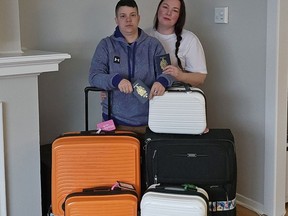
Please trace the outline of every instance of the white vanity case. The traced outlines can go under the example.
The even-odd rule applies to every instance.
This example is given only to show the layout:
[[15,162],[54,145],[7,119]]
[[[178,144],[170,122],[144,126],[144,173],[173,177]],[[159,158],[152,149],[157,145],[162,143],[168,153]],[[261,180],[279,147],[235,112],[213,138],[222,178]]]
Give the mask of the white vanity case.
[[208,216],[208,195],[204,189],[198,188],[194,190],[184,190],[180,188],[182,187],[160,186],[155,184],[150,186],[143,196],[140,205],[141,216],[192,216]]
[[149,112],[148,125],[151,130],[156,133],[162,133],[185,134],[203,134],[207,126],[206,113],[206,101],[204,93],[201,89],[191,87],[187,88],[183,87],[174,87],[170,88],[161,96],[154,96],[149,102]]

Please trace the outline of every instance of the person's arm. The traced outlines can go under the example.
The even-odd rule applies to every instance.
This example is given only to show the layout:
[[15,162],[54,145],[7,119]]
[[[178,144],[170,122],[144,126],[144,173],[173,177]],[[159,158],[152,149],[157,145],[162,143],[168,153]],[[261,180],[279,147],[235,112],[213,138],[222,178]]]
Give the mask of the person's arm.
[[205,74],[198,72],[181,72],[179,76],[180,77],[176,77],[176,80],[190,84],[192,86],[199,86],[203,84],[206,78],[207,74]]
[[195,72],[183,71],[179,68],[172,65],[168,65],[165,69],[163,73],[166,74],[168,74],[172,76],[178,81],[186,83],[191,85],[192,86],[199,86],[203,84],[206,78],[207,74],[205,73]]
[[107,43],[104,39],[100,41],[100,42],[96,48],[92,59],[90,68],[89,73],[89,82],[91,86],[95,86],[99,88],[106,90],[116,89],[123,78],[118,74],[110,74],[109,71],[109,51],[107,47]]
[[183,45],[181,49],[183,55],[184,52],[186,54],[182,57],[185,59],[181,64],[185,63],[185,65],[182,65],[183,69],[182,71],[178,66],[167,66],[164,71],[165,74],[169,74],[173,76],[176,80],[182,82],[187,83],[193,86],[198,86],[203,84],[206,78],[207,74],[206,61],[204,51],[202,45],[197,37],[197,36],[190,32],[186,31],[184,36],[185,38],[186,39]]

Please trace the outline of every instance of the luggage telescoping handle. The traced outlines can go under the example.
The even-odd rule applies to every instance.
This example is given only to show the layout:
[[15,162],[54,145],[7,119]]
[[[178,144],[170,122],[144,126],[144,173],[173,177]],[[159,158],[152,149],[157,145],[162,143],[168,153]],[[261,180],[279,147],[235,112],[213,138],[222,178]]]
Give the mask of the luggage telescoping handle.
[[85,131],[87,131],[89,130],[88,126],[89,128],[89,105],[88,107],[89,103],[89,92],[91,91],[98,92],[105,91],[107,92],[108,102],[108,118],[111,119],[111,99],[110,101],[111,96],[111,92],[106,90],[101,89],[101,88],[89,86],[90,87],[85,87],[84,91],[85,93]]

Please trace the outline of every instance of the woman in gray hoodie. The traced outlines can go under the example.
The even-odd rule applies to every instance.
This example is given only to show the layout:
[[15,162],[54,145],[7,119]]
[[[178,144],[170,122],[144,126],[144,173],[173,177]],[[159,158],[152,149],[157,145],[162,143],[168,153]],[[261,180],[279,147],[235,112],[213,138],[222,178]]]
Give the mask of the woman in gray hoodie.
[[[144,31],[138,27],[140,19],[136,2],[133,0],[120,0],[117,4],[115,10],[115,19],[117,26],[114,33],[110,36],[102,39],[96,48],[91,64],[89,75],[89,81],[91,86],[95,86],[107,90],[112,90],[111,99],[111,116],[117,126],[140,127],[147,126],[148,122],[149,101],[144,103],[133,94],[133,82],[140,80],[151,90],[148,96],[150,99],[155,95],[163,95],[166,87],[172,86],[173,76],[162,74],[162,71],[157,70],[156,61],[157,56],[165,54],[165,50],[161,44],[157,39],[147,35]],[[106,97],[102,102],[103,119],[108,121],[108,98]]]

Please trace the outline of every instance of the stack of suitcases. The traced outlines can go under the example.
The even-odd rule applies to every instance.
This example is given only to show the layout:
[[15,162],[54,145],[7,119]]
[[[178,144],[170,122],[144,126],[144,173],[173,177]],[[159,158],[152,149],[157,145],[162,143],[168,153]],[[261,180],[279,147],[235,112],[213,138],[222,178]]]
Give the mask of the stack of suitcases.
[[[55,139],[52,145],[52,216],[135,216],[139,215],[144,216],[236,216],[236,181],[237,169],[233,135],[229,129],[211,129],[207,133],[206,114],[206,100],[204,94],[200,89],[179,87],[168,90],[164,95],[150,100],[149,121],[149,127],[146,132],[144,139],[132,132],[118,131],[96,133],[96,131],[88,131],[88,91],[99,91],[100,89],[90,87],[85,89],[86,131],[65,134]],[[144,151],[140,150],[144,146]]]
[[160,216],[193,215],[232,216],[236,216],[236,194],[237,172],[236,156],[234,144],[234,137],[229,129],[213,129],[207,130],[206,110],[207,110],[206,100],[203,91],[197,88],[178,87],[167,90],[163,96],[156,97],[150,101],[149,120],[149,128],[145,135],[146,182],[148,189],[144,194],[141,201],[141,216]]
[[[52,145],[52,206],[52,211],[51,215],[58,216],[133,216],[139,215],[139,204],[141,196],[140,151],[140,141],[138,135],[132,132],[126,131],[100,132],[96,131],[88,131],[87,126],[86,131],[67,133],[55,139]],[[86,126],[88,123],[88,91],[99,91],[99,88],[85,88],[85,93]]]
[[94,215],[105,216],[111,215],[120,216],[136,216],[138,213],[138,205],[141,193],[140,188],[140,143],[135,134],[130,133],[98,134],[87,132],[89,133],[67,134],[56,139],[52,145],[52,213],[56,216],[77,216],[81,215],[86,216],[96,216]]

